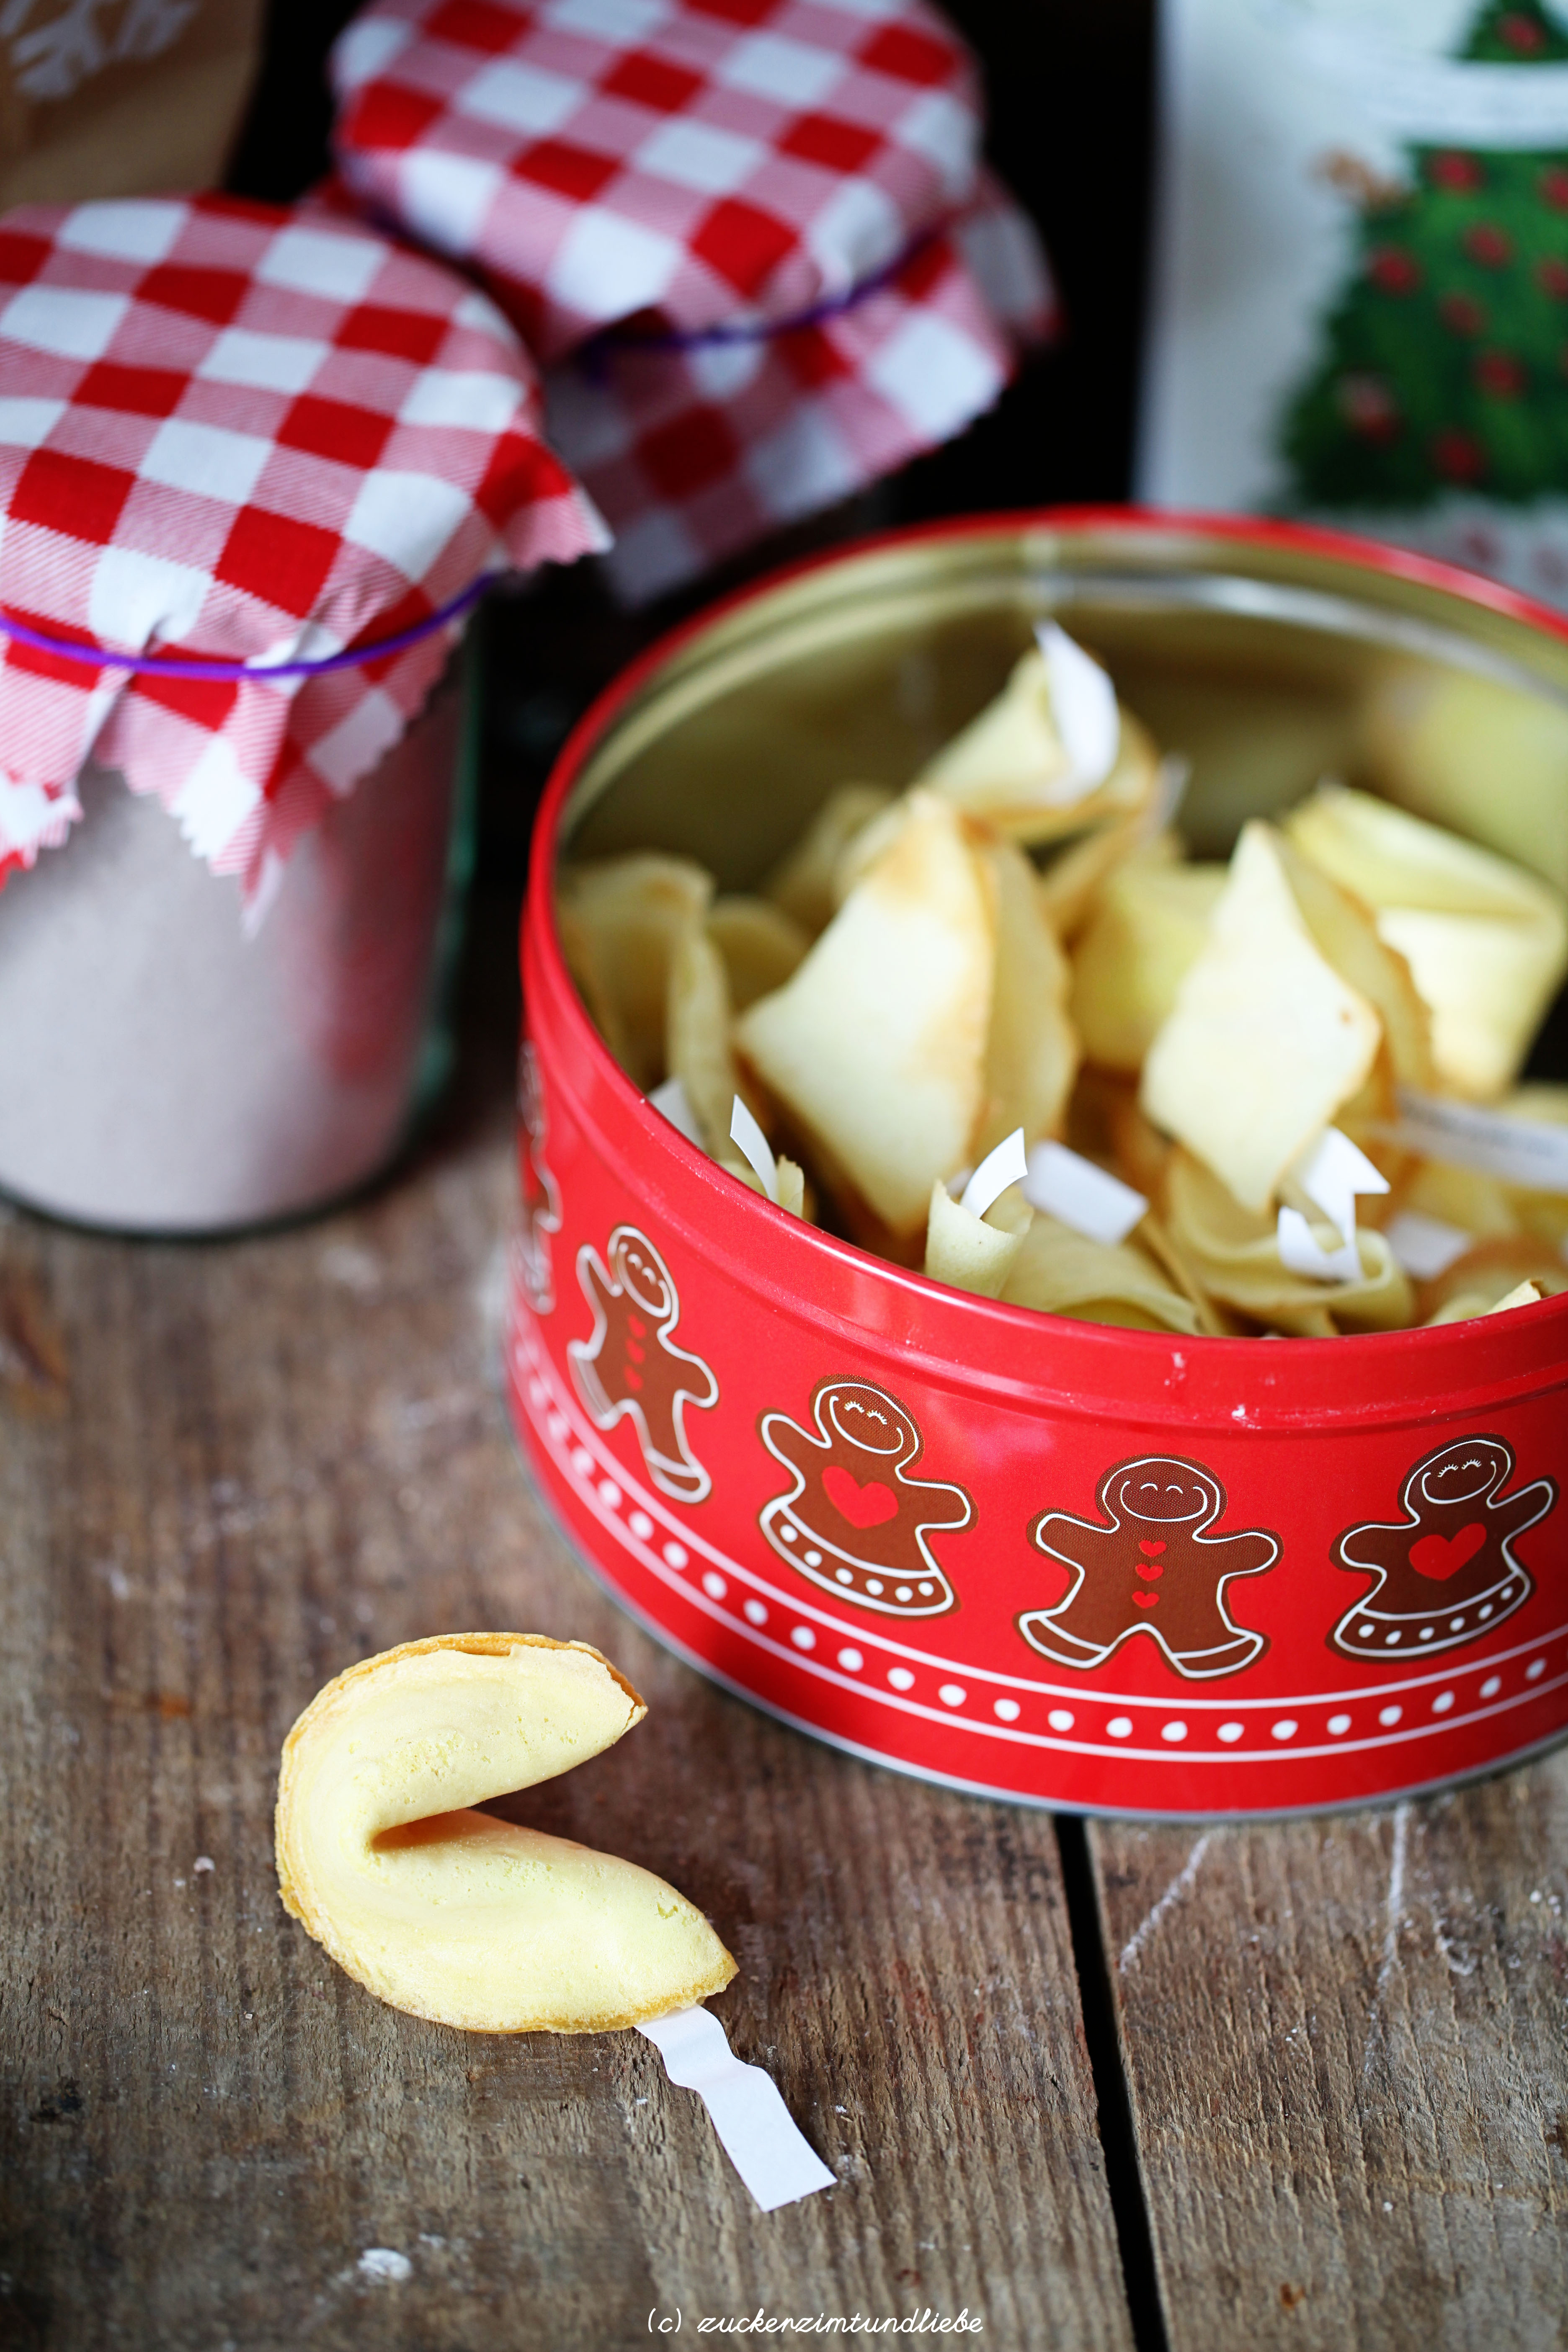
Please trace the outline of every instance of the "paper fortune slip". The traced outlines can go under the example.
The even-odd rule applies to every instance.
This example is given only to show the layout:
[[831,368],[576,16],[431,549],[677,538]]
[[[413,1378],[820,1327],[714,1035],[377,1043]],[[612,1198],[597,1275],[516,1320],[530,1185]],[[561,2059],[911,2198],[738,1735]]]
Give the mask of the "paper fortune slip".
[[1037,1143],[1029,1153],[1023,1190],[1030,1204],[1089,1239],[1110,1246],[1122,1242],[1147,1213],[1148,1199],[1097,1165],[1053,1140]]
[[1114,687],[1108,674],[1053,621],[1037,623],[1035,636],[1047,667],[1052,718],[1068,762],[1075,798],[1086,797],[1107,779],[1115,764],[1121,730]]
[[702,2099],[720,2141],[761,2210],[770,2211],[837,2184],[836,2176],[812,2149],[794,2122],[774,2083],[763,2070],[735,2058],[719,2019],[699,2005],[644,2024],[637,2029],[659,2050],[670,2083],[693,2091]]
[[1387,1133],[1388,1139],[1424,1156],[1493,1176],[1502,1181],[1546,1192],[1568,1193],[1568,1127],[1519,1118],[1401,1087],[1398,1097],[1400,1119]]
[[648,1102],[689,1142],[700,1149],[703,1149],[700,1131],[684,1084],[679,1076],[671,1076],[647,1097]]
[[1027,1172],[1027,1159],[1022,1129],[1016,1129],[994,1149],[967,1180],[959,1205],[971,1215],[981,1220],[1011,1184],[1023,1181]]
[[756,1175],[768,1200],[776,1204],[779,1197],[777,1164],[771,1148],[758,1122],[740,1096],[733,1097],[730,1134]]
[[1396,1262],[1405,1272],[1422,1281],[1438,1278],[1475,1244],[1476,1235],[1444,1221],[1413,1211],[1404,1211],[1389,1220],[1384,1234]]
[[1360,1193],[1387,1193],[1390,1185],[1378,1170],[1341,1130],[1331,1127],[1298,1170],[1298,1180],[1310,1199],[1321,1209],[1341,1236],[1341,1247],[1324,1252],[1301,1213],[1289,1207],[1279,1208],[1277,1231],[1279,1257],[1288,1270],[1310,1279],[1357,1283],[1364,1275],[1356,1239],[1355,1198]]

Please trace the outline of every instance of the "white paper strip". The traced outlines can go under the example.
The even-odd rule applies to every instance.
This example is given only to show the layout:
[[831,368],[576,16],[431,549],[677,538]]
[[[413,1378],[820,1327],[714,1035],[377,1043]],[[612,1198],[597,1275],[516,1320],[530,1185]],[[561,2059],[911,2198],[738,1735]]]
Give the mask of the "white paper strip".
[[648,1102],[688,1140],[700,1149],[703,1148],[695,1115],[682,1081],[679,1076],[672,1076],[647,1097]]
[[1087,1237],[1107,1245],[1121,1243],[1148,1211],[1148,1199],[1095,1164],[1052,1140],[1036,1144],[1029,1152],[1023,1192],[1033,1207],[1053,1216]]
[[1330,1220],[1341,1236],[1341,1248],[1324,1253],[1303,1215],[1286,1206],[1279,1212],[1277,1236],[1281,1262],[1289,1270],[1310,1279],[1354,1283],[1363,1277],[1356,1239],[1355,1198],[1358,1193],[1386,1193],[1390,1186],[1380,1171],[1341,1130],[1331,1127],[1297,1170],[1298,1180],[1308,1195]]
[[1047,667],[1053,720],[1069,763],[1072,790],[1058,784],[1051,796],[1058,802],[1087,796],[1110,776],[1119,750],[1121,724],[1114,687],[1107,673],[1053,621],[1036,625],[1036,638]]
[[697,2093],[706,2105],[718,2137],[761,2210],[767,2212],[837,2184],[836,2176],[820,2159],[796,2127],[775,2084],[763,2070],[734,2058],[720,2021],[704,2008],[694,2007],[641,2026],[638,2030],[659,2049],[669,2081]]
[[1422,1155],[1492,1175],[1503,1181],[1549,1192],[1568,1193],[1568,1127],[1529,1120],[1401,1088],[1398,1098],[1401,1116],[1397,1126],[1385,1130],[1389,1139]]
[[1025,1179],[1028,1164],[1023,1131],[1020,1127],[992,1150],[968,1180],[958,1204],[976,1219],[983,1218],[1007,1187]]
[[730,1138],[735,1142],[757,1176],[768,1199],[776,1204],[778,1198],[777,1169],[773,1154],[758,1123],[740,1096],[733,1097]]
[[1406,1210],[1392,1218],[1383,1231],[1395,1259],[1403,1270],[1420,1280],[1431,1280],[1442,1275],[1475,1244],[1476,1235],[1443,1221]]

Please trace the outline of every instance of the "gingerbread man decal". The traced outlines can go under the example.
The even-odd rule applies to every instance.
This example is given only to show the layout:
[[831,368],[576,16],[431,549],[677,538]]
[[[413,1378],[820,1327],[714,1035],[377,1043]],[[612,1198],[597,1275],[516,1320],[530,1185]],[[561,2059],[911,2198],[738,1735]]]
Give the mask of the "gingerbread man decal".
[[1442,1448],[1421,1459],[1406,1475],[1399,1503],[1405,1517],[1397,1523],[1363,1522],[1341,1534],[1331,1554],[1338,1567],[1373,1575],[1377,1581],[1344,1613],[1329,1638],[1331,1646],[1346,1656],[1362,1658],[1448,1649],[1480,1637],[1521,1608],[1535,1590],[1533,1578],[1511,1550],[1515,1538],[1545,1517],[1557,1501],[1556,1483],[1547,1476],[1506,1496],[1500,1492],[1514,1474],[1516,1457],[1505,1441],[1494,1435],[1477,1435]]
[[702,1502],[712,1488],[710,1474],[691,1453],[683,1423],[688,1406],[705,1410],[718,1402],[719,1383],[703,1360],[677,1345],[673,1338],[679,1313],[679,1294],[660,1254],[639,1230],[625,1223],[613,1230],[607,1244],[608,1272],[591,1245],[584,1244],[577,1255],[578,1280],[594,1313],[594,1328],[587,1339],[574,1339],[567,1346],[574,1379],[584,1405],[597,1426],[608,1432],[624,1417],[632,1421],[649,1476],[664,1494],[687,1505]]
[[520,1119],[520,1167],[522,1222],[517,1239],[518,1263],[524,1291],[536,1314],[549,1313],[554,1307],[552,1239],[562,1228],[559,1188],[543,1155],[549,1128],[536,1053],[531,1041],[525,1038],[519,1052],[518,1098]]
[[1147,1456],[1117,1465],[1102,1477],[1096,1501],[1107,1525],[1057,1512],[1042,1513],[1031,1526],[1031,1538],[1041,1550],[1076,1570],[1076,1580],[1063,1601],[1047,1610],[1026,1612],[1016,1620],[1020,1633],[1040,1653],[1059,1664],[1087,1670],[1101,1666],[1124,1642],[1141,1633],[1152,1638],[1178,1674],[1193,1680],[1237,1674],[1255,1662],[1268,1647],[1266,1636],[1237,1626],[1229,1614],[1224,1591],[1232,1579],[1269,1570],[1280,1553],[1276,1535],[1258,1529],[1215,1535],[1206,1532],[1227,1508],[1224,1486],[1204,1465],[1176,1457]]
[[922,1435],[911,1414],[886,1391],[867,1382],[842,1379],[819,1383],[811,1400],[816,1433],[802,1428],[782,1412],[762,1415],[758,1431],[766,1447],[795,1477],[790,1490],[767,1503],[758,1521],[769,1543],[794,1569],[839,1599],[889,1614],[914,1618],[939,1615],[958,1606],[955,1593],[930,1550],[929,1534],[968,1527],[974,1514],[970,1496],[956,1484],[915,1479],[908,1475],[922,1452]]

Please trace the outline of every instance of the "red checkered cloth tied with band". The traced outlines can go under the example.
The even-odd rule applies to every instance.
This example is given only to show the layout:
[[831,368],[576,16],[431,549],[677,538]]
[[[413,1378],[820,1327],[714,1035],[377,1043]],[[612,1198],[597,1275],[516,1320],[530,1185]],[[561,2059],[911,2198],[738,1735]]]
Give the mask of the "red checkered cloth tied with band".
[[342,184],[362,209],[479,274],[545,365],[549,433],[615,530],[611,574],[633,602],[678,583],[784,522],[833,503],[958,432],[996,399],[1024,347],[1051,331],[1055,297],[1033,228],[980,163],[983,109],[974,64],[950,26],[921,0],[374,0],[336,45],[331,68],[341,110],[333,140]]
[[75,779],[89,761],[160,798],[214,870],[238,873],[253,912],[299,838],[400,736],[446,666],[461,614],[376,659],[270,681],[98,667],[39,646],[39,637],[136,656],[248,665],[320,661],[417,629],[488,573],[570,559],[605,541],[595,510],[541,437],[538,379],[511,327],[472,285],[348,219],[198,196],[22,208],[0,220],[0,617],[31,635],[0,639],[0,876],[63,841],[80,811]]

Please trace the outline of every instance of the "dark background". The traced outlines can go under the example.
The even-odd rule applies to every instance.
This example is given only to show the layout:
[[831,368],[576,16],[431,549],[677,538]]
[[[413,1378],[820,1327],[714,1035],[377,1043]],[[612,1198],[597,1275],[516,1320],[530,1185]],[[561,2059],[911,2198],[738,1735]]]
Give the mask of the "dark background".
[[[776,536],[700,583],[633,615],[616,611],[591,566],[545,571],[521,596],[494,600],[482,617],[486,688],[479,886],[516,889],[522,877],[531,813],[552,757],[580,710],[627,658],[695,604],[803,550],[855,532],[968,510],[1124,499],[1130,479],[1152,142],[1152,0],[951,0],[947,11],[981,58],[989,94],[991,160],[1042,230],[1061,299],[1066,325],[1055,347],[1033,359],[996,407],[963,436],[842,511]],[[356,0],[273,0],[260,78],[229,172],[233,192],[279,202],[299,197],[327,168],[331,107],[323,68],[332,40],[355,12]]]

